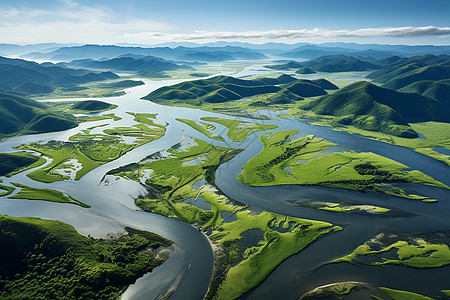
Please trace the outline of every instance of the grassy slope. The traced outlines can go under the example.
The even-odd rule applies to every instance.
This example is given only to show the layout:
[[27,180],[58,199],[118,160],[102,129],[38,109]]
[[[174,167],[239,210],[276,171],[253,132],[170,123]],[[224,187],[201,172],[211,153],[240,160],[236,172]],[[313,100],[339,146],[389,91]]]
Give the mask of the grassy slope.
[[380,287],[380,291],[381,290],[387,295],[394,300],[433,300],[433,298],[432,298],[415,293],[405,291],[390,289],[391,288]]
[[18,152],[14,153],[0,153],[0,176],[5,176],[9,177],[16,174],[32,168],[37,167],[45,163],[47,161],[43,158],[26,152]]
[[[110,173],[136,180],[140,180],[144,170],[153,170],[145,183],[149,193],[148,198],[141,198],[136,200],[136,204],[143,210],[171,217],[189,223],[197,223],[203,231],[211,228],[212,232],[210,237],[222,250],[222,254],[216,252],[216,269],[207,298],[211,299],[234,299],[258,284],[280,263],[288,257],[296,253],[321,236],[331,231],[342,229],[327,223],[282,216],[274,213],[264,212],[258,215],[254,215],[243,206],[232,202],[209,185],[204,185],[197,190],[192,188],[192,184],[203,178],[208,182],[214,182],[214,174],[217,167],[223,162],[233,157],[236,153],[236,149],[214,146],[199,140],[195,140],[195,143],[186,148],[175,147],[167,151],[172,155],[167,158],[152,161],[152,157],[147,158],[139,164],[133,164],[116,170]],[[247,248],[239,246],[239,241],[245,238],[240,235],[252,229],[260,229],[265,235],[257,245]],[[195,199],[202,197],[212,208],[206,210],[187,204],[184,200],[191,197]],[[236,215],[236,221],[225,223],[222,217],[222,211]],[[200,163],[196,164],[188,162],[199,157],[203,158]],[[285,233],[277,232],[277,228],[285,228]],[[240,248],[244,256],[239,254]]]
[[408,123],[415,122],[447,120],[449,117],[444,114],[443,105],[439,102],[431,98],[422,96],[418,94],[402,93],[387,89],[381,88],[367,82],[358,82],[345,87],[330,95],[311,101],[300,106],[301,109],[308,110],[321,115],[331,115],[339,118],[335,120],[335,125],[352,125],[363,130],[377,131],[401,137],[417,137],[417,135],[408,125]]
[[[426,197],[414,195],[408,195],[404,190],[396,188],[392,183],[399,182],[412,182],[425,184],[448,189],[448,187],[428,176],[418,171],[404,171],[407,166],[383,157],[370,153],[337,152],[330,154],[319,153],[320,150],[328,149],[335,144],[309,136],[289,141],[298,130],[288,130],[261,135],[260,139],[264,146],[263,150],[244,165],[242,173],[237,178],[242,184],[257,186],[264,186],[288,184],[319,185],[329,187],[343,188],[355,190],[364,190],[369,189],[410,199],[431,200]],[[297,163],[297,159],[306,159],[310,161],[303,163]],[[284,170],[290,166],[290,173]],[[324,155],[316,158],[320,154]]]
[[74,116],[50,111],[47,106],[36,101],[20,97],[2,93],[0,93],[0,138],[14,135],[38,133],[50,132],[69,129],[77,126]]
[[85,208],[89,208],[89,205],[85,204],[69,195],[56,190],[35,188],[30,187],[16,183],[12,183],[17,187],[22,189],[17,193],[7,198],[14,199],[40,200],[61,203],[66,203],[78,205]]
[[170,246],[170,241],[151,233],[128,229],[129,234],[114,238],[104,239],[95,239],[83,236],[77,233],[73,227],[58,221],[45,220],[34,218],[14,218],[7,216],[0,216],[0,239],[2,246],[0,250],[0,297],[6,299],[116,299],[124,290],[138,278],[164,262],[166,258],[156,258],[152,253],[144,250]]
[[232,140],[236,142],[240,142],[244,141],[247,137],[256,132],[264,130],[274,129],[278,127],[278,125],[264,124],[258,123],[254,123],[243,121],[222,118],[210,117],[202,117],[201,119],[205,121],[218,123],[227,127],[228,129],[227,136]]

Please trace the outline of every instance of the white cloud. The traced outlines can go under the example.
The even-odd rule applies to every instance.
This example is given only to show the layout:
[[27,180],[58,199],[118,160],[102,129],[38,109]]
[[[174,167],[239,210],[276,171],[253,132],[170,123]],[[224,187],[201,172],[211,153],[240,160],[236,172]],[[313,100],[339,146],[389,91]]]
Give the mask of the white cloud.
[[108,8],[100,6],[90,6],[82,5],[72,0],[60,0],[61,5],[50,11],[38,9],[34,9],[22,6],[18,7],[0,7],[1,14],[0,17],[0,40],[4,43],[13,43],[22,44],[48,42],[73,43],[73,42],[84,43],[113,43],[122,42],[124,34],[131,34],[143,31],[164,31],[172,28],[169,24],[151,20],[133,18],[129,19],[123,16],[118,16]]
[[310,29],[288,30],[253,31],[239,32],[222,32],[198,31],[188,34],[183,34],[155,32],[145,32],[125,34],[125,39],[136,40],[167,40],[178,41],[201,40],[225,40],[248,39],[261,39],[268,40],[281,39],[320,38],[342,38],[355,37],[359,38],[376,37],[406,37],[429,36],[441,36],[450,35],[450,27],[440,27],[428,26],[426,27],[397,27],[375,28],[368,28],[353,30],[330,30],[319,28]]

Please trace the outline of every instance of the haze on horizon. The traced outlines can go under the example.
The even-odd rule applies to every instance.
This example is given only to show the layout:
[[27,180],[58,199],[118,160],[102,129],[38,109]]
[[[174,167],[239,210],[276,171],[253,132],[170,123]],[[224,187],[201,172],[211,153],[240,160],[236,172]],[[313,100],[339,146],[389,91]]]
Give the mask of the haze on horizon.
[[421,44],[450,45],[450,27],[448,15],[450,8],[450,0],[430,0],[425,4],[421,1],[391,1],[385,0],[365,2],[354,0],[337,1],[333,0],[304,1],[284,0],[275,1],[265,0],[254,0],[244,1],[230,0],[225,2],[197,0],[189,1],[178,0],[158,1],[133,0],[129,1],[45,0],[40,1],[24,0],[3,0],[0,6],[0,39],[2,43],[24,44],[43,43],[84,43],[107,44],[124,43],[149,45],[175,41],[203,43],[219,41],[236,41],[256,43],[275,42],[289,43],[304,42],[320,43],[325,42],[348,42],[394,44]]

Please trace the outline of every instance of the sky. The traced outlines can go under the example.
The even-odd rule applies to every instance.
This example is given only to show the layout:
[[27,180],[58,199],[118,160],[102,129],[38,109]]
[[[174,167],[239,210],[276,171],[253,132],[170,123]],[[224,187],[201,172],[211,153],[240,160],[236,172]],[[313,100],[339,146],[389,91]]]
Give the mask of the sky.
[[421,44],[450,45],[450,0],[367,0],[227,0],[223,1],[207,0],[121,0],[0,0],[0,43],[26,44],[41,43],[81,43],[110,44],[124,43],[149,45],[170,42],[187,42],[204,43],[218,41],[235,41],[257,43],[275,42],[286,43],[309,42],[313,43],[334,42],[348,42],[394,44]]

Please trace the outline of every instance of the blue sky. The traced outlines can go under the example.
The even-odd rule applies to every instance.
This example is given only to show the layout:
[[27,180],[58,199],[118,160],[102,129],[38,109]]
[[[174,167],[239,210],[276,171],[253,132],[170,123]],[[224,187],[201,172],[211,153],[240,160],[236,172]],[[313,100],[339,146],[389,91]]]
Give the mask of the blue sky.
[[124,43],[153,44],[172,41],[188,41],[201,43],[220,40],[255,42],[317,42],[339,41],[350,42],[403,44],[450,44],[450,0],[407,1],[399,0],[358,1],[354,0],[230,0],[223,1],[205,0],[129,0],[125,1],[89,0],[2,0],[0,4],[0,41],[4,43],[30,43],[53,42],[99,43],[103,44]]

